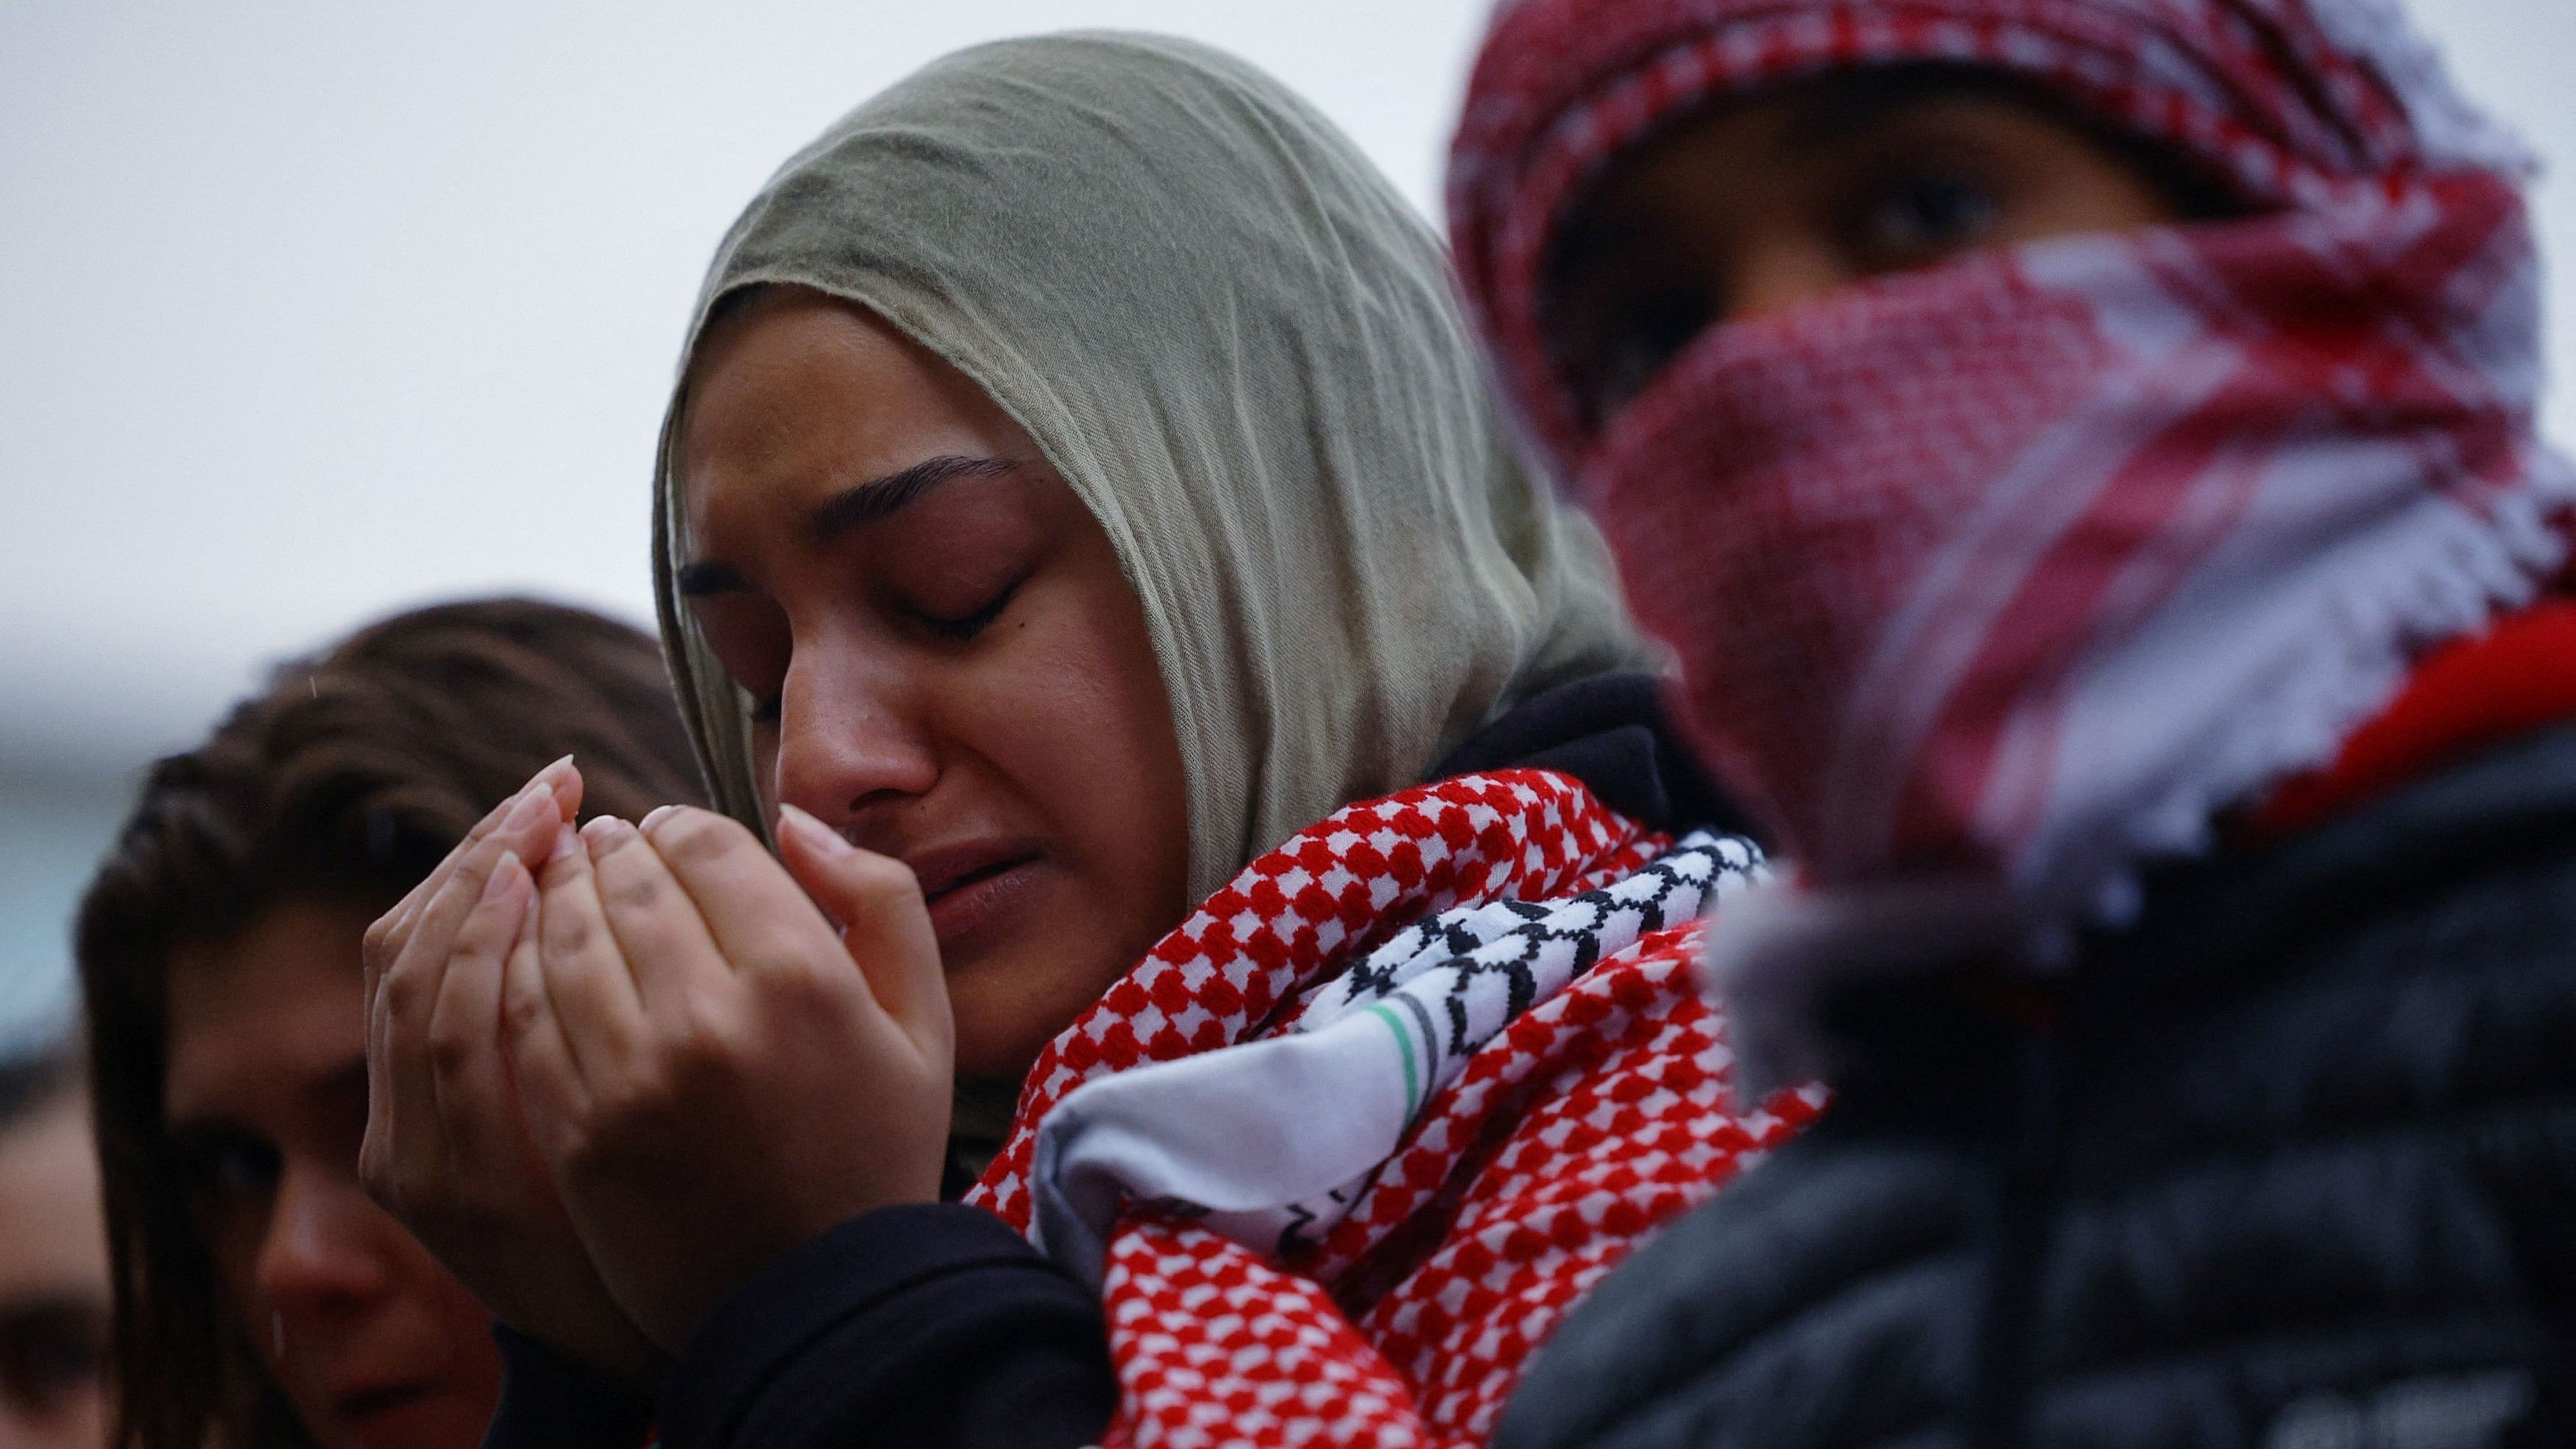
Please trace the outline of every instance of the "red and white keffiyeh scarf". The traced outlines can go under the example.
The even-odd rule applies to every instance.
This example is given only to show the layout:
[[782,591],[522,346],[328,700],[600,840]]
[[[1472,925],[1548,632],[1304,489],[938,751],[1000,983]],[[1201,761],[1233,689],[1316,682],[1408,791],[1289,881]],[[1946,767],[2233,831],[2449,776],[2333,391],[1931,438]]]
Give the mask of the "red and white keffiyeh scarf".
[[[2429,49],[2379,0],[1520,0],[1501,13],[1478,64],[1455,154],[1450,203],[1464,283],[1535,440],[1604,523],[1641,616],[1684,657],[1683,727],[1728,785],[1777,828],[1807,887],[1730,913],[1711,941],[1750,1088],[1830,1069],[1798,1022],[1825,971],[1901,969],[1907,936],[1938,957],[1968,934],[2037,944],[2134,911],[2137,863],[2206,846],[2214,812],[2320,763],[2399,688],[2415,655],[2531,600],[2565,555],[2557,521],[2576,498],[2576,474],[2537,440],[2539,283],[2517,147],[2451,91]],[[1710,98],[1826,71],[1929,61],[2002,70],[2049,86],[2107,123],[2169,147],[2233,181],[2252,219],[2046,242],[1860,287],[1806,308],[1711,329],[1603,431],[1589,430],[1561,379],[1542,328],[1541,265],[1570,204],[1620,149]]]
[[1738,839],[1665,840],[1608,810],[1566,775],[1510,770],[1452,779],[1343,809],[1247,867],[1049,1047],[1034,1067],[1003,1151],[970,1195],[1100,1284],[1122,1396],[1108,1444],[1438,1445],[1482,1443],[1527,1357],[1567,1309],[1648,1231],[1707,1198],[1740,1167],[1811,1119],[1819,1099],[1789,1094],[1750,1114],[1727,1111],[1728,1048],[1693,979],[1702,906],[1758,875],[1759,853]]

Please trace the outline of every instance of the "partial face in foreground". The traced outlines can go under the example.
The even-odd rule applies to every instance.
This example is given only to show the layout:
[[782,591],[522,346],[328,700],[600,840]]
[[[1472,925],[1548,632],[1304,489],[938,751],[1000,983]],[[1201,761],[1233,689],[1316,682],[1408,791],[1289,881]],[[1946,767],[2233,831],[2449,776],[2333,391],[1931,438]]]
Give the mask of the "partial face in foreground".
[[104,1373],[111,1304],[110,1271],[102,1218],[100,1178],[84,1097],[68,1089],[0,1131],[0,1444],[15,1449],[101,1449],[107,1442],[107,1386]]
[[362,1187],[356,1169],[368,1113],[360,945],[372,911],[292,902],[275,908],[232,941],[175,952],[168,974],[169,1035],[164,1117],[184,1171],[193,1214],[249,1341],[263,1353],[299,1417],[323,1449],[473,1449],[499,1397],[500,1367],[486,1312]]
[[2189,179],[2152,170],[2143,151],[2099,137],[2000,82],[1946,69],[1916,69],[1838,75],[1763,91],[1678,123],[1613,164],[1571,217],[1549,263],[1551,325],[1565,369],[1594,427],[1604,426],[1707,328],[1811,302],[1872,278],[1933,267],[1976,250],[2174,221],[2218,209]]
[[926,896],[954,1011],[959,1075],[1015,1083],[1042,1048],[1179,921],[1186,908],[1187,817],[1180,754],[1143,614],[1105,532],[1011,417],[962,374],[856,308],[804,290],[780,288],[762,294],[710,330],[692,370],[679,468],[694,551],[678,581],[727,673],[758,702],[757,769],[768,807],[792,802],[863,847],[909,864]]

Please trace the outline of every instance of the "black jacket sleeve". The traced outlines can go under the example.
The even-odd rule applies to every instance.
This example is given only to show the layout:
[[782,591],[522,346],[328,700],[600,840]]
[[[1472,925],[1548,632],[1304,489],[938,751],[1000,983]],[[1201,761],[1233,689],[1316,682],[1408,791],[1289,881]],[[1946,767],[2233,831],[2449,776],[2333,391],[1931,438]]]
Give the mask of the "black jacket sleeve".
[[[826,1449],[883,1444],[942,1449],[1069,1449],[1098,1440],[1118,1395],[1099,1301],[990,1213],[960,1204],[885,1208],[845,1223],[754,1275],[711,1313],[671,1371],[660,1398],[660,1444],[669,1449]],[[483,1449],[640,1449],[655,1418],[653,1401],[502,1327],[507,1386]]]
[[496,1323],[494,1330],[504,1364],[504,1390],[495,1416],[483,1441],[483,1449],[643,1449],[654,1418],[651,1397],[620,1379],[558,1355],[539,1343]]
[[976,1207],[942,1204],[889,1207],[851,1220],[761,1271],[711,1313],[675,1366],[662,1396],[662,1442],[669,1449],[822,1449],[861,1444],[1068,1449],[1096,1441],[1118,1396],[1100,1302],[995,1217]]

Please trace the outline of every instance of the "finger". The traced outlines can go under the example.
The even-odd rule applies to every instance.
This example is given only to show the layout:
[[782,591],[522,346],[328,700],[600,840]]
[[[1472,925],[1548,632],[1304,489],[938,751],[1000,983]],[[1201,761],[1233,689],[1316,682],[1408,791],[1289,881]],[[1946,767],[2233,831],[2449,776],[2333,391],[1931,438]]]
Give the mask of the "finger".
[[953,1034],[951,1011],[935,933],[915,876],[901,862],[857,848],[808,813],[792,805],[781,804],[778,837],[781,859],[814,900],[834,919],[843,923],[842,947],[859,968],[879,1003],[921,1045],[948,1051]]
[[[371,954],[381,943],[389,953],[399,950],[422,905],[435,896],[470,850],[502,827],[516,804],[539,785],[545,785],[557,800],[559,815],[567,821],[574,819],[585,785],[569,754],[540,769],[521,788],[498,803],[472,828],[436,869],[369,929],[366,945]],[[534,866],[535,860],[523,855],[523,863]]]
[[[426,1026],[447,966],[444,944],[434,949],[417,935],[376,977],[367,1007],[367,1052],[370,1082],[368,1135],[361,1144],[361,1177],[380,1201],[398,1213],[409,1186],[437,1170],[435,1101],[428,1089],[424,1046]],[[464,891],[464,877],[451,872],[435,899],[440,908],[471,913],[479,900],[455,901]]]
[[[570,754],[542,770],[531,782],[542,781],[550,785],[559,807],[562,820],[568,824],[577,823],[580,808],[586,796],[586,779]],[[527,861],[533,871],[537,861]]]
[[[529,897],[524,875],[512,862],[489,877],[458,929],[455,952],[434,962],[436,969],[404,969],[404,962],[387,975],[378,1003],[380,1051],[370,1051],[370,1133],[361,1153],[369,1187],[398,1212],[406,1201],[447,1176],[451,1168],[436,1086],[441,1044],[434,1029],[437,1003],[453,965],[472,969],[478,953],[506,950],[508,937],[517,931]],[[454,877],[442,892],[441,901],[461,890],[463,877]],[[372,1089],[380,1083],[384,1089],[380,1098]]]
[[524,785],[494,805],[445,856],[436,867],[369,927],[362,942],[364,951],[371,959],[381,951],[388,955],[398,950],[422,903],[436,895],[453,873],[456,864],[466,853],[496,829],[528,787]]
[[794,879],[747,828],[724,816],[686,806],[656,811],[639,827],[696,907],[721,954],[736,973],[808,972],[816,962],[837,962],[845,957],[838,932]]
[[505,855],[518,855],[527,843],[561,834],[565,831],[548,781],[541,778],[513,799],[498,824],[470,845],[460,846],[441,867],[445,874],[439,889],[420,904],[412,927],[396,946],[381,938],[367,954],[363,990],[371,1095],[370,1129],[380,1126],[372,1104],[381,1100],[390,1111],[400,1099],[396,1083],[378,1069],[395,1061],[395,1034],[407,1021],[423,1031],[431,1005],[437,1000],[456,933],[491,883],[493,869]]
[[579,834],[564,830],[538,876],[544,909],[538,932],[543,983],[572,1062],[587,1080],[614,1068],[639,1048],[646,1033],[643,1005],[630,965],[607,921],[588,853]]
[[731,971],[698,908],[654,848],[633,825],[605,815],[589,822],[581,831],[608,929],[612,932],[627,963],[646,1013],[670,1027],[680,1023],[691,995],[721,984]]
[[549,781],[539,780],[518,795],[497,826],[472,844],[459,847],[440,868],[447,873],[443,885],[421,903],[387,962],[386,973],[423,961],[443,959],[452,946],[457,929],[488,883],[492,872],[504,856],[515,856],[525,866],[542,857],[564,831],[560,807]]
[[550,1163],[562,1160],[568,1127],[583,1120],[589,1103],[545,983],[541,941],[546,905],[541,891],[529,904],[529,913],[504,966],[501,1008],[504,1040],[512,1082],[524,1128]]
[[502,1060],[500,1003],[504,973],[535,894],[534,880],[515,856],[504,856],[492,873],[483,902],[461,928],[428,1023],[427,1046],[431,1089],[451,1171],[480,1175],[508,1166],[498,1150],[514,1140],[517,1110],[509,1099]]
[[373,1002],[385,973],[426,953],[444,955],[456,923],[489,881],[491,869],[504,855],[516,855],[523,865],[540,858],[564,829],[565,807],[554,786],[570,765],[560,761],[497,809],[496,818],[481,826],[444,859],[428,880],[407,898],[408,910],[390,914],[371,926],[362,948],[362,1001],[371,1029],[368,1045],[375,1046]]

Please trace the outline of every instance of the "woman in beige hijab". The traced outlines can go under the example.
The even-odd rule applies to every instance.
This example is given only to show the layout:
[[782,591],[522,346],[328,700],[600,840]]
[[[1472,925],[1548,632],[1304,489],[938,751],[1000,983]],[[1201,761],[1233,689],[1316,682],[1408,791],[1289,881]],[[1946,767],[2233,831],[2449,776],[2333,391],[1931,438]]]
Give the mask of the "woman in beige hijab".
[[500,1441],[614,1442],[642,1422],[630,1389],[657,1382],[666,1443],[1081,1443],[1157,1437],[1476,1439],[1553,1317],[1643,1230],[1703,1196],[1756,1134],[1715,1111],[1724,1072],[1685,967],[1699,902],[1755,867],[1742,841],[1670,837],[1721,809],[1670,751],[1597,538],[1523,475],[1494,420],[1431,233],[1326,121],[1246,65],[1181,41],[1089,34],[987,46],[947,58],[861,107],[785,166],[724,240],[697,308],[661,449],[655,560],[667,647],[720,813],[682,809],[572,832],[578,766],[547,770],[372,933],[370,1182],[521,1337]]

